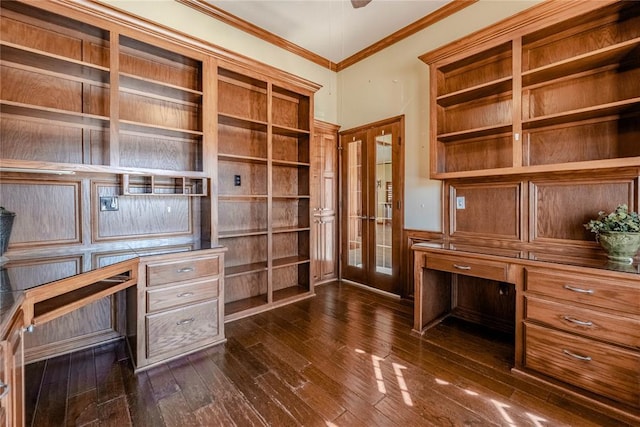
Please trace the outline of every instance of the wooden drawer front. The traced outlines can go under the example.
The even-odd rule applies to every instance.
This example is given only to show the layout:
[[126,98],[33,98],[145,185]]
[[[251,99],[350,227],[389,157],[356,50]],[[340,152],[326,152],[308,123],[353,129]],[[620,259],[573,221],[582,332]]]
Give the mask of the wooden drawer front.
[[593,341],[588,339],[530,324],[525,321],[525,366],[556,378],[563,381],[628,404],[640,407],[640,353]]
[[507,281],[507,264],[490,261],[468,261],[461,257],[454,257],[429,255],[425,255],[425,266],[429,269],[437,270],[483,278],[492,280],[503,281]]
[[165,262],[147,265],[147,286],[154,286],[189,280],[200,277],[219,274],[219,256],[213,256],[204,258],[190,259],[171,262]]
[[640,287],[623,281],[617,282],[610,280],[595,279],[591,276],[576,274],[572,275],[555,273],[550,273],[527,269],[526,290],[574,302],[578,302],[598,307],[608,308],[633,314],[640,314]]
[[215,278],[177,286],[167,287],[147,291],[147,312],[158,311],[215,298],[219,295],[219,279]]
[[188,306],[174,310],[146,316],[147,338],[147,347],[148,359],[164,353],[173,352],[179,353],[190,347],[199,344],[204,345],[212,340],[219,332],[218,311],[218,300],[214,300]]
[[535,320],[563,330],[568,331],[635,348],[640,348],[640,319],[613,315],[575,306],[527,297],[526,302],[526,319]]

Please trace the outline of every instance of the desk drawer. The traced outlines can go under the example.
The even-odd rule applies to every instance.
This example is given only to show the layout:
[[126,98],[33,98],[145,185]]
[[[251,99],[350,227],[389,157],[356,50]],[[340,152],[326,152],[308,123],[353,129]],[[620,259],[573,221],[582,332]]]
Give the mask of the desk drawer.
[[451,257],[443,255],[435,255],[429,254],[425,256],[425,264],[426,268],[436,270],[482,278],[499,281],[507,281],[507,276],[508,268],[507,264],[493,261],[486,261],[468,260],[463,257]]
[[162,310],[215,298],[219,295],[219,278],[208,279],[177,286],[160,288],[147,291],[147,311],[150,312]]
[[559,329],[630,347],[640,348],[640,319],[618,316],[568,304],[565,304],[543,300],[537,298],[527,297],[526,302],[526,319],[541,322]]
[[541,270],[526,268],[526,291],[534,292],[561,299],[593,306],[606,308],[633,314],[640,314],[640,287],[632,285],[631,281],[595,278],[591,275],[562,273],[551,270]]
[[151,358],[164,353],[171,352],[182,353],[190,347],[196,347],[212,341],[219,333],[218,311],[218,299],[188,306],[174,310],[146,316],[147,336],[147,356]]
[[525,323],[525,366],[568,383],[634,406],[640,406],[640,353],[597,342],[570,334],[551,330],[543,327]]
[[219,255],[207,257],[187,259],[167,262],[151,263],[147,265],[147,286],[154,286],[177,282],[185,281],[205,276],[218,275],[220,270],[219,263]]

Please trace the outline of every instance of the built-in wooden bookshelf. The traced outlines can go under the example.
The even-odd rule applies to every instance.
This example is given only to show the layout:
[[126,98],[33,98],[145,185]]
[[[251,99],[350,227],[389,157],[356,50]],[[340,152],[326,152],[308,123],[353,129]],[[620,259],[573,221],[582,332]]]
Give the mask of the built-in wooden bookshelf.
[[268,78],[221,67],[218,72],[218,171],[217,179],[218,198],[218,242],[229,248],[225,269],[225,315],[230,319],[265,309],[281,302],[312,295],[313,290],[310,278],[310,178],[311,93],[286,87]]
[[637,125],[640,112],[640,6],[633,2],[618,2],[545,27],[533,25],[518,32],[510,38],[502,37],[467,55],[454,55],[438,58],[441,53],[437,51],[421,56],[432,68],[432,131],[431,172],[433,177],[442,179],[538,172],[607,168],[640,165],[640,146],[636,143],[639,133]]

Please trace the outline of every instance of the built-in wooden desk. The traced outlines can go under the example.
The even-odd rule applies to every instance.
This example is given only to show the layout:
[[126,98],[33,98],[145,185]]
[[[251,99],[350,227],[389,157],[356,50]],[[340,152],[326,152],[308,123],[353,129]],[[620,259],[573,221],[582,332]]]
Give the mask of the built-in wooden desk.
[[[640,266],[611,264],[601,260],[564,257],[549,257],[544,261],[535,259],[542,256],[531,249],[525,250],[457,245],[453,243],[427,242],[413,245],[415,271],[414,332],[428,335],[429,329],[446,317],[460,315],[468,321],[470,316],[463,310],[458,314],[458,300],[465,300],[458,286],[463,277],[479,278],[498,294],[495,298],[502,298],[513,292],[512,328],[514,335],[514,372],[550,386],[559,387],[576,397],[617,412],[634,424],[640,421]],[[482,316],[476,315],[482,324]]]
[[23,333],[45,323],[111,295],[126,291],[126,310],[119,314],[126,326],[121,332],[127,338],[135,370],[146,369],[154,365],[225,341],[223,312],[224,302],[223,268],[225,247],[204,249],[140,257],[132,250],[129,259],[89,271],[23,289],[19,284],[10,282],[11,263],[2,266],[0,279],[0,425],[24,426],[24,346]]

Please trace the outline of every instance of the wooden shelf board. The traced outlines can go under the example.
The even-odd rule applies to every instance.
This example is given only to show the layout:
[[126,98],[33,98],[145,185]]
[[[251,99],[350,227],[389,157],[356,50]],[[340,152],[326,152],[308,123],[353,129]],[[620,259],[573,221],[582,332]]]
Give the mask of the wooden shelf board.
[[273,199],[308,199],[311,197],[308,195],[272,195]]
[[457,104],[475,100],[488,96],[496,95],[506,93],[512,91],[512,77],[510,76],[466,89],[438,96],[437,99],[437,104],[443,107],[448,107]]
[[287,233],[305,231],[309,231],[311,227],[307,226],[295,226],[293,227],[281,227],[273,228],[272,232],[275,234],[280,233]]
[[[580,72],[598,68],[607,65],[616,63],[627,57],[631,57],[640,45],[640,37],[611,46],[551,64],[521,73],[523,86],[533,85]],[[635,52],[636,58],[640,53]]]
[[218,153],[218,161],[227,161],[247,163],[260,164],[267,165],[267,159],[265,158],[259,157],[245,156],[232,154]]
[[225,266],[225,277],[232,277],[247,274],[258,272],[267,271],[267,262],[265,261],[263,262],[259,262],[253,263],[234,266]]
[[310,135],[310,131],[308,130],[299,129],[273,124],[272,129],[274,134],[281,135],[281,136],[298,137],[303,136]]
[[267,304],[267,294],[263,295],[260,295],[239,300],[225,303],[225,316],[227,316],[253,309]]
[[133,132],[146,135],[156,135],[177,138],[186,138],[190,139],[195,137],[199,138],[203,136],[203,132],[198,130],[194,130],[174,128],[126,120],[119,120],[121,130],[125,132]]
[[120,72],[119,76],[121,88],[132,89],[157,95],[168,99],[189,100],[192,102],[200,102],[203,95],[203,91],[190,88],[174,85],[136,75]]
[[497,176],[517,175],[521,175],[537,173],[548,173],[570,171],[576,171],[596,169],[614,169],[628,167],[640,167],[640,157],[629,157],[627,158],[620,158],[567,163],[529,166],[502,168],[452,172],[440,172],[431,174],[431,178],[436,179],[450,179]]
[[438,141],[445,143],[463,140],[502,134],[512,131],[512,124],[500,124],[490,126],[443,134],[437,135]]
[[638,97],[616,102],[555,114],[533,118],[534,119],[523,120],[522,125],[523,129],[532,129],[572,122],[586,120],[599,117],[620,114],[625,114],[630,112],[640,110],[640,97]]
[[37,119],[51,121],[62,122],[78,126],[83,126],[103,130],[109,127],[109,119],[108,117],[68,111],[8,101],[0,100],[0,112],[4,114],[24,117],[28,119]]
[[274,259],[272,263],[273,267],[276,268],[286,267],[288,266],[306,263],[310,262],[310,258],[307,256],[289,256],[291,257],[280,258]]
[[237,200],[258,199],[264,199],[266,200],[268,196],[266,194],[258,195],[237,195],[219,194],[218,197],[219,200]]
[[105,83],[109,82],[109,69],[107,68],[61,56],[7,42],[0,41],[0,57],[3,63],[13,63],[25,66],[44,74],[53,74],[65,78],[69,75],[87,81],[92,81],[100,83]]
[[218,123],[224,125],[230,126],[256,131],[267,132],[267,128],[268,126],[266,121],[259,121],[228,114],[222,113],[218,113]]
[[266,235],[269,231],[266,229],[247,229],[245,230],[221,231],[219,231],[219,238],[221,239],[239,237],[251,236],[262,235]]
[[310,167],[310,163],[306,162],[301,162],[282,160],[277,159],[273,159],[273,164],[274,166],[285,167],[291,167],[306,168]]
[[285,300],[291,298],[300,297],[298,296],[309,294],[310,292],[308,288],[302,285],[296,285],[298,286],[293,286],[277,290],[273,292],[273,301],[280,301]]

